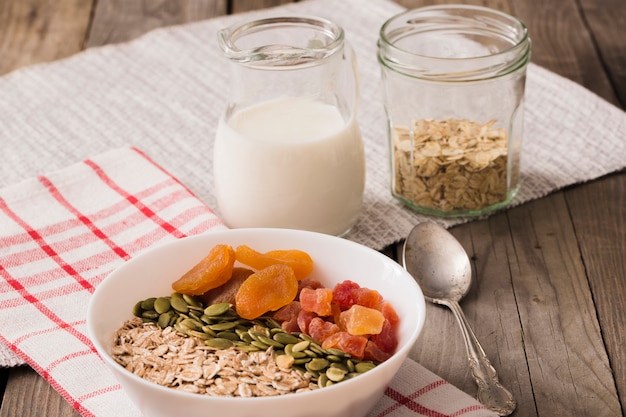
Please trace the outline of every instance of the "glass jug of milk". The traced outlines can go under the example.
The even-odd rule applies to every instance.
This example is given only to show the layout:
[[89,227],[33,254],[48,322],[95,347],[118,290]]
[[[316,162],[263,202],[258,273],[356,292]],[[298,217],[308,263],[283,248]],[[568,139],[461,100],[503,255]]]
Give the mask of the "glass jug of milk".
[[222,218],[229,227],[271,227],[309,230],[335,235],[343,235],[353,227],[361,211],[365,179],[365,162],[363,145],[356,119],[358,95],[358,80],[354,53],[345,40],[343,29],[331,21],[306,17],[275,17],[245,23],[218,31],[218,42],[228,60],[231,85],[229,101],[216,133],[213,158],[214,189]]

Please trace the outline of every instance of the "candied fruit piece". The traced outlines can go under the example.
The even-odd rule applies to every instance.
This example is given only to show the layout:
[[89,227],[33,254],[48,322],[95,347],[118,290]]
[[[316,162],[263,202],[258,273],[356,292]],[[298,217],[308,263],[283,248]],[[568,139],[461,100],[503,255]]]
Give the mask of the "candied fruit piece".
[[394,352],[397,346],[398,342],[397,335],[394,327],[387,318],[385,320],[381,332],[377,334],[373,334],[370,339],[374,344],[384,352],[390,354]]
[[364,336],[356,336],[344,331],[340,331],[327,337],[322,343],[322,349],[335,348],[339,349],[358,359],[362,359],[365,353],[365,349],[368,342],[368,338]]
[[235,258],[235,250],[229,245],[220,244],[213,247],[209,254],[176,281],[172,285],[173,290],[182,294],[191,295],[200,295],[214,288],[216,288],[224,284],[231,278],[234,266]]
[[343,282],[336,284],[333,290],[333,300],[344,310],[350,307],[355,303],[354,298],[354,291],[361,287],[358,284],[352,281],[348,280],[344,280]]
[[353,293],[354,303],[361,305],[366,307],[375,308],[383,301],[383,297],[381,295],[378,291],[366,288],[360,287],[362,288],[355,289]]
[[267,312],[277,310],[292,302],[297,295],[298,287],[298,282],[292,268],[286,265],[276,264],[260,270],[251,275],[241,284],[235,298],[235,307],[237,314],[243,318],[251,320],[259,317]]
[[303,288],[300,293],[299,300],[303,310],[315,313],[320,316],[328,316],[332,314],[331,302],[333,297],[333,291],[328,288],[321,288],[315,289],[307,288]]
[[315,318],[318,316],[314,313],[303,310],[301,310],[298,315],[297,322],[300,331],[306,334],[308,334],[309,326],[310,322]]
[[367,343],[364,353],[364,357],[363,359],[367,360],[371,360],[381,362],[383,362],[393,356],[389,353],[387,353],[382,350],[370,339]]
[[340,313],[339,320],[340,327],[353,335],[371,335],[381,333],[385,319],[382,313],[378,310],[356,304],[347,310]]
[[306,333],[319,343],[321,343],[327,338],[331,335],[340,331],[340,328],[334,323],[325,320],[319,317],[315,317],[310,321],[308,328],[308,333]]
[[383,301],[376,307],[391,324],[395,328],[399,323],[400,319],[395,309],[389,301]]
[[279,264],[290,266],[293,270],[298,281],[304,279],[312,272],[314,264],[310,255],[303,251],[293,249],[291,250],[275,250],[264,253],[259,252],[245,245],[241,245],[236,248],[236,259],[240,262],[253,268],[260,270],[272,265]]

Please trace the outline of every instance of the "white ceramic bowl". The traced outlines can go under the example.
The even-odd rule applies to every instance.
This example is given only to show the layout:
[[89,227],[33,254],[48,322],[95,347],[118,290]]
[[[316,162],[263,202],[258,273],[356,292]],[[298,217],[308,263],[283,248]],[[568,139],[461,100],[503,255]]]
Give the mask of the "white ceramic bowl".
[[[369,248],[344,239],[317,233],[283,229],[233,229],[184,238],[148,250],[129,261],[112,273],[99,285],[90,302],[87,320],[88,332],[97,350],[119,381],[127,394],[143,413],[144,417],[170,417],[174,416],[197,417],[217,416],[238,417],[364,417],[382,396],[386,387],[396,373],[417,339],[425,321],[425,304],[422,292],[409,274],[399,265],[384,255]],[[154,296],[168,295],[172,292],[171,283],[206,255],[213,246],[222,243],[235,246],[245,244],[261,252],[278,249],[297,249],[306,251],[312,256],[315,266],[312,275],[328,287],[347,279],[354,281],[364,287],[378,290],[395,308],[401,318],[398,349],[391,358],[365,374],[329,387],[302,393],[271,397],[241,398],[214,397],[183,392],[153,384],[132,374],[116,363],[110,355],[114,332],[128,319],[132,318],[132,307],[139,300]]]

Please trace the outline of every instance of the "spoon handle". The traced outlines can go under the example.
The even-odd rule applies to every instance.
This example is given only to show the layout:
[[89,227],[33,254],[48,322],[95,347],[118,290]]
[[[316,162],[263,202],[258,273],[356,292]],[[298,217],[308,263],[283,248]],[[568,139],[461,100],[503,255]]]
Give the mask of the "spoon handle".
[[516,407],[516,403],[511,393],[500,384],[495,368],[491,364],[483,349],[468,322],[458,302],[447,300],[441,303],[448,306],[453,313],[461,329],[466,345],[471,372],[478,387],[477,397],[480,402],[488,408],[502,416],[507,416],[513,412]]

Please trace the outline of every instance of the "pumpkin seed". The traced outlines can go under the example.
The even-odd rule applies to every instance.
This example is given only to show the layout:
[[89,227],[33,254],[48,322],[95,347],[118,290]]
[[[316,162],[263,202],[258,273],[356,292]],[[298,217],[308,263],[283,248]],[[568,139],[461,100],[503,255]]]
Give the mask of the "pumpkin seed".
[[265,350],[270,347],[258,340],[252,340],[250,343],[250,345],[255,346],[262,350]]
[[157,325],[161,328],[165,328],[169,326],[173,314],[169,312],[165,312],[160,314],[158,318]]
[[220,322],[222,323],[211,324],[207,325],[213,330],[216,331],[220,331],[229,330],[234,328],[239,324],[236,322]]
[[273,339],[278,342],[284,344],[282,345],[293,344],[299,342],[299,339],[291,334],[283,331],[277,333],[273,335]]
[[177,311],[183,313],[187,313],[188,311],[188,305],[182,297],[178,297],[172,296],[170,300],[171,307]]
[[234,341],[240,341],[240,339],[238,335],[233,331],[221,331],[216,334],[215,337],[228,339]]
[[318,379],[318,385],[321,389],[322,388],[326,387],[329,382],[329,379],[326,374],[320,374],[319,378]]
[[203,326],[201,327],[203,328],[201,328],[203,332],[211,336],[215,337],[217,333],[213,330],[207,325]]
[[271,338],[261,335],[259,335],[258,338],[259,341],[269,346],[272,346],[276,348],[283,348],[285,345]]
[[220,316],[224,314],[230,309],[232,305],[229,303],[217,303],[219,304],[214,304],[209,306],[204,309],[204,314],[211,317],[218,316]]
[[339,382],[344,379],[344,378],[347,373],[345,370],[335,367],[331,367],[326,370],[326,375],[330,381]]
[[142,302],[140,301],[136,303],[133,308],[133,315],[136,317],[141,317],[143,311],[142,306],[141,308]]
[[165,313],[171,309],[170,298],[168,297],[159,297],[154,301],[153,306],[154,310],[158,313],[161,314]]
[[144,310],[153,310],[154,308],[154,303],[156,299],[156,297],[153,297],[146,299],[141,302],[141,308]]
[[292,350],[294,352],[301,352],[308,348],[310,344],[310,341],[306,340],[304,340],[293,345]]
[[143,311],[140,317],[151,320],[155,320],[158,319],[159,315],[158,313],[152,310],[148,311]]
[[347,353],[339,349],[333,348],[327,348],[326,350],[328,354],[335,355],[341,357],[348,357],[351,356]]
[[195,297],[186,294],[182,294],[183,299],[189,306],[201,308],[202,306],[202,302],[198,299]]
[[354,365],[355,371],[360,374],[368,371],[372,369],[376,366],[373,362],[360,362]]
[[205,344],[208,346],[219,349],[227,349],[233,346],[233,341],[223,338],[211,338],[207,340],[206,339]]
[[318,356],[317,353],[316,353],[310,349],[306,349],[302,351],[308,356],[312,358],[316,358]]
[[190,336],[199,338],[203,340],[206,340],[210,338],[211,337],[207,334],[203,332],[195,330],[190,330],[186,333]]
[[311,371],[320,371],[326,368],[330,365],[329,361],[323,358],[314,358],[309,362],[307,363],[306,368],[307,369]]

